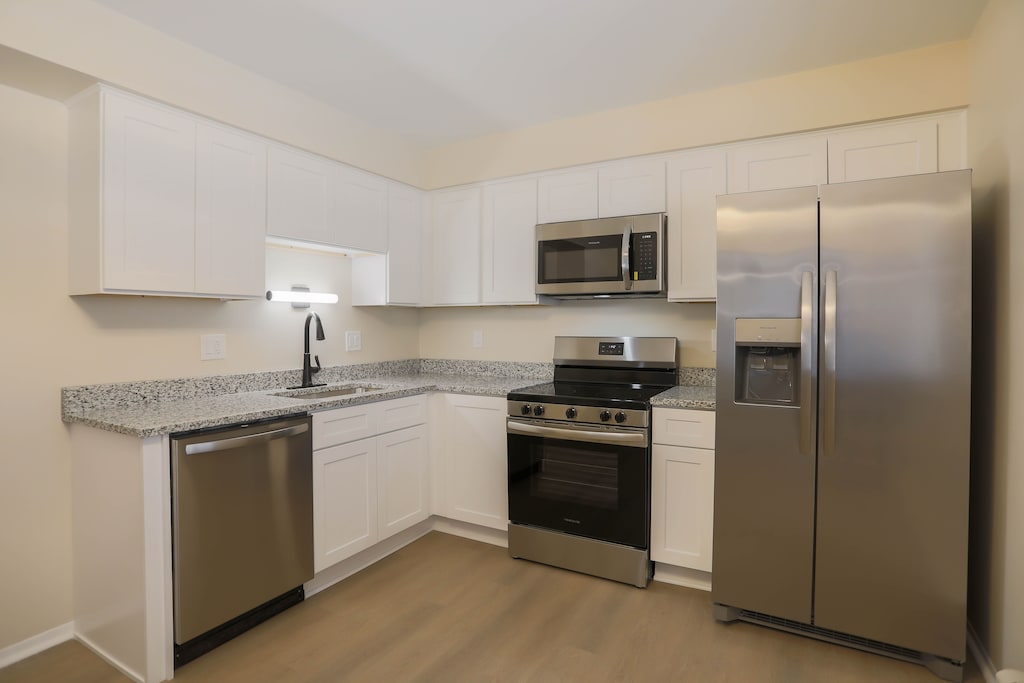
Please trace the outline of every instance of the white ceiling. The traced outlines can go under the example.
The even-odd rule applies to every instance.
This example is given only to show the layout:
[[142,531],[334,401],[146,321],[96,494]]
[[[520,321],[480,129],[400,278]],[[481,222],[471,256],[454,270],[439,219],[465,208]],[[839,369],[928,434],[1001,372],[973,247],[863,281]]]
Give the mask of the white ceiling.
[[501,0],[97,0],[104,5],[234,63],[303,92],[373,124],[430,146],[735,83],[763,78],[967,38],[987,0]]

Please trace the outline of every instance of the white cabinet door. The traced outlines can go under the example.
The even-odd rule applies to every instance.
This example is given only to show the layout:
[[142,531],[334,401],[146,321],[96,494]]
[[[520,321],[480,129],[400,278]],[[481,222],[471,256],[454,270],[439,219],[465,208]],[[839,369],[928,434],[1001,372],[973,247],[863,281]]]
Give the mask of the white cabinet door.
[[260,297],[265,293],[266,169],[266,145],[262,140],[217,126],[201,123],[197,130],[196,165],[196,261],[195,288],[197,292],[222,295]]
[[267,232],[269,236],[328,244],[334,244],[335,234],[333,218],[333,185],[334,165],[326,160],[291,149],[271,145],[268,151]]
[[391,182],[388,188],[388,245],[386,254],[373,254],[355,255],[352,259],[352,306],[382,306],[387,305],[418,306],[424,302],[422,280],[424,255],[421,248],[423,241],[424,193],[414,188]]
[[388,184],[386,179],[337,163],[334,167],[334,211],[332,219],[335,226],[332,242],[340,247],[382,253],[388,250]]
[[937,172],[938,168],[938,121],[925,121],[883,125],[828,135],[828,176],[831,183]]
[[104,157],[103,184],[103,285],[104,289],[170,292],[193,292],[195,283],[195,182],[196,122],[191,117],[111,92],[105,92],[103,118]]
[[314,571],[318,572],[375,544],[378,539],[377,460],[377,439],[371,438],[313,451],[314,477]]
[[445,514],[449,518],[507,531],[508,513],[508,495],[505,421],[507,406],[505,398],[449,394],[445,396],[446,406],[444,462],[446,495]]
[[431,232],[432,246],[432,302],[436,305],[476,304],[480,302],[480,250],[481,188],[474,187],[467,189],[439,191],[432,194]]
[[482,240],[482,302],[494,304],[513,304],[536,303],[535,285],[536,277],[535,226],[537,222],[537,182],[533,178],[485,186],[483,191]]
[[652,467],[651,557],[655,561],[707,572],[712,570],[713,496],[714,488],[714,450],[655,444],[653,448]]
[[666,212],[666,168],[664,159],[623,162],[604,166],[599,169],[598,188],[598,217],[607,217]]
[[543,175],[538,180],[538,223],[544,223],[598,218],[598,169],[584,169]]
[[717,284],[716,277],[716,235],[717,195],[727,192],[726,151],[712,149],[681,153],[670,158],[667,163],[667,199],[668,299],[672,301],[713,301],[716,297]]
[[421,262],[423,258],[421,234],[423,225],[424,193],[419,190],[392,182],[389,187],[388,202],[389,229],[387,263],[387,304],[418,305],[422,303]]
[[729,150],[728,176],[728,193],[778,189],[826,184],[828,180],[827,143],[825,136],[809,136],[745,145]]
[[377,461],[379,537],[380,541],[428,518],[430,513],[427,429],[422,425],[392,432],[378,437]]

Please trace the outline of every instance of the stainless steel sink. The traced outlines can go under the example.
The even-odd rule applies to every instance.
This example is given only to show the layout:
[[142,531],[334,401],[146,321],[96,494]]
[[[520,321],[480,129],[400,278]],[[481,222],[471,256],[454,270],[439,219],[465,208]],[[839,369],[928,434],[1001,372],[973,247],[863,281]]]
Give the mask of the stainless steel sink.
[[302,400],[312,400],[353,395],[382,390],[382,387],[370,385],[348,385],[350,386],[339,387],[310,392],[308,389],[297,389],[271,394],[276,396]]

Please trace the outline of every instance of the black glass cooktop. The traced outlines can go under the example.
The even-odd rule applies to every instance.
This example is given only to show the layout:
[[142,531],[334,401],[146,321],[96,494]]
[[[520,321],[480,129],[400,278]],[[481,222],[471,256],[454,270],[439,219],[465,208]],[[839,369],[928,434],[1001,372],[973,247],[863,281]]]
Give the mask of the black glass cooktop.
[[645,409],[650,398],[667,390],[669,386],[633,385],[565,382],[552,382],[527,387],[508,393],[508,400],[571,404],[589,406],[613,405],[625,408]]

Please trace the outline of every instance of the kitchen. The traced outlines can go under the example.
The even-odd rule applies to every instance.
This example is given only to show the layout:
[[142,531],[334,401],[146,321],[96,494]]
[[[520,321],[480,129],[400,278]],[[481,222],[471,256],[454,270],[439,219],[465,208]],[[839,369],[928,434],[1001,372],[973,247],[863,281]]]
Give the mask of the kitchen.
[[[1012,418],[1019,401],[1011,352],[1018,313],[1009,304],[1018,289],[1012,231],[1019,228],[1020,106],[1012,65],[1020,62],[1020,8],[1013,2],[992,2],[966,41],[686,96],[616,116],[644,122],[630,138],[601,132],[615,130],[615,115],[599,116],[525,132],[454,144],[420,157],[409,144],[369,129],[338,111],[144,27],[97,4],[9,3],[0,8],[0,38],[6,62],[16,52],[74,69],[173,104],[422,187],[439,187],[643,154],[968,106],[968,165],[975,169],[976,224],[993,226],[976,241],[979,296],[977,300],[975,378],[976,426],[988,426],[975,439],[975,499],[972,559],[970,620],[997,669],[1023,667],[1022,576],[1020,435]],[[66,297],[66,214],[67,114],[63,104],[37,94],[53,84],[51,74],[5,67],[11,86],[3,89],[5,229],[4,291],[23,293],[4,302],[9,321],[3,375],[15,392],[4,415],[5,451],[2,482],[3,599],[0,623],[0,650],[67,624],[71,619],[70,445],[58,404],[60,386],[297,368],[302,319],[285,305],[131,297]],[[683,366],[711,366],[712,304],[591,303],[544,307],[485,307],[421,309],[359,309],[348,306],[351,260],[337,255],[272,248],[267,250],[267,288],[286,289],[297,282],[342,295],[342,305],[321,309],[328,340],[318,348],[325,365],[419,358],[548,362],[555,333],[606,334],[609,319],[626,320],[644,335],[678,337]],[[200,362],[197,337],[209,333],[227,334],[226,359]],[[343,342],[346,330],[362,331],[362,351],[345,352]],[[828,95],[815,107],[806,106],[808,88],[821,86]],[[752,98],[758,103],[733,119],[723,114]],[[125,61],[124,51],[142,43],[147,48]],[[300,123],[291,114],[299,106],[310,114]],[[84,27],[105,41],[83,41]],[[853,84],[872,82],[870,98]],[[472,345],[476,330],[482,332],[482,347]]]

